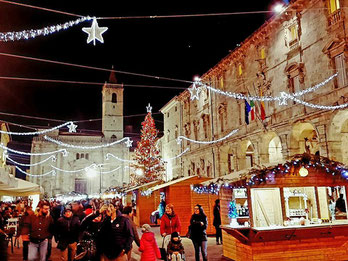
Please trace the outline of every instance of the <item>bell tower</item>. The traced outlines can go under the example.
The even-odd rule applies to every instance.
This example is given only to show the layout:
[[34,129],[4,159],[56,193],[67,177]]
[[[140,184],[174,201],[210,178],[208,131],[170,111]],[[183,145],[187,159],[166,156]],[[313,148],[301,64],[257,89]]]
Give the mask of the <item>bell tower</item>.
[[123,128],[123,84],[117,84],[117,80],[114,71],[111,71],[108,82],[105,83],[102,89],[102,131],[106,139],[113,139],[117,140],[123,138],[124,133]]

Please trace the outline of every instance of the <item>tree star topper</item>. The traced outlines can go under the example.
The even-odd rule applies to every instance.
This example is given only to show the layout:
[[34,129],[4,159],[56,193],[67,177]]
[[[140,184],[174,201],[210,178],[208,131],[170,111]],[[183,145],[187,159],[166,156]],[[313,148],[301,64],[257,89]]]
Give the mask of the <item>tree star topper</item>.
[[150,102],[146,108],[148,113],[150,112],[151,113],[152,112],[152,108],[150,104]]
[[69,128],[69,133],[76,133],[76,131],[77,125],[72,122],[71,121],[70,125],[66,126]]
[[86,34],[87,32],[88,36],[87,43],[90,43],[92,40],[94,45],[96,44],[96,40],[101,41],[99,42],[104,43],[104,41],[102,35],[102,34],[108,30],[108,27],[99,27],[96,18],[93,18],[92,26],[90,27],[83,27],[82,29]]

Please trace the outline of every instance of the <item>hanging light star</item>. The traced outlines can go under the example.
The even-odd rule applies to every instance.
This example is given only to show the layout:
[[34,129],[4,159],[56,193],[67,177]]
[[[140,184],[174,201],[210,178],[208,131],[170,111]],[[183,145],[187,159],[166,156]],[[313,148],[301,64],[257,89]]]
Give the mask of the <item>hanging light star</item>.
[[132,147],[132,145],[133,141],[129,139],[125,142],[125,143],[128,148]]
[[197,89],[196,84],[195,82],[193,85],[193,87],[189,88],[188,89],[190,93],[191,97],[191,100],[195,100],[195,99],[199,100],[199,94],[201,90],[199,87]]
[[83,27],[82,29],[86,34],[87,32],[88,36],[87,43],[90,43],[92,40],[94,45],[96,44],[96,40],[97,40],[102,43],[104,43],[104,41],[102,35],[102,34],[108,30],[108,27],[99,27],[98,23],[96,18],[93,18],[92,26],[90,27]]
[[148,113],[151,113],[152,112],[152,108],[150,104],[150,102],[146,108]]
[[77,125],[72,122],[71,121],[70,125],[66,126],[69,128],[69,132],[72,133],[76,133],[76,131]]

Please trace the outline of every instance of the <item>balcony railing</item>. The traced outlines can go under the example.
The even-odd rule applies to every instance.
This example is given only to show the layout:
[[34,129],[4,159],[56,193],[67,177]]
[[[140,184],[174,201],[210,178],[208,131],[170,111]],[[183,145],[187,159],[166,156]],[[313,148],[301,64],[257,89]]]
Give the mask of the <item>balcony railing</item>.
[[328,20],[329,26],[332,26],[338,23],[342,20],[342,17],[341,10],[339,9],[337,10],[331,14],[329,15]]

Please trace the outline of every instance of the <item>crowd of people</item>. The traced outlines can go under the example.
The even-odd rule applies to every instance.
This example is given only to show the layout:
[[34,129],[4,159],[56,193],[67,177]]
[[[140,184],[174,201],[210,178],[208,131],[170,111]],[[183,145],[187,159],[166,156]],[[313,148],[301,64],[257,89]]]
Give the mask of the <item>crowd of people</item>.
[[[37,260],[44,261],[51,260],[52,241],[53,237],[60,252],[60,260],[64,261],[73,260],[100,260],[104,261],[113,260],[121,261],[131,260],[133,242],[137,245],[140,252],[142,261],[150,261],[160,259],[166,254],[167,259],[172,261],[185,260],[185,250],[180,238],[181,232],[181,226],[180,217],[175,213],[173,204],[166,205],[165,212],[161,218],[160,231],[163,240],[162,249],[158,246],[150,225],[144,224],[141,228],[141,238],[132,217],[134,212],[133,206],[123,206],[120,200],[115,199],[106,203],[99,199],[90,200],[75,201],[65,205],[56,201],[40,201],[35,211],[32,210],[31,202],[25,201],[19,201],[13,204],[7,203],[1,203],[0,208],[0,260],[7,260],[7,244],[4,239],[5,235],[5,225],[8,219],[18,217],[20,222],[15,237],[21,237],[23,244],[23,260]],[[207,237],[206,230],[208,221],[201,205],[196,205],[190,221],[189,231],[187,235],[192,241],[195,249],[195,260],[199,261],[202,254],[203,261],[207,260]],[[163,246],[165,238],[170,238],[167,247]],[[214,226],[218,222],[214,220]]]

